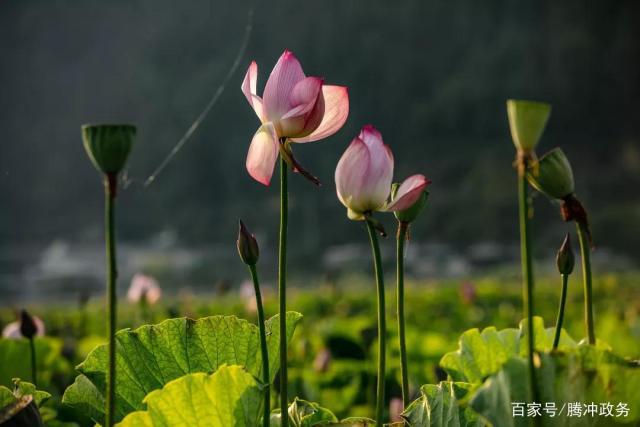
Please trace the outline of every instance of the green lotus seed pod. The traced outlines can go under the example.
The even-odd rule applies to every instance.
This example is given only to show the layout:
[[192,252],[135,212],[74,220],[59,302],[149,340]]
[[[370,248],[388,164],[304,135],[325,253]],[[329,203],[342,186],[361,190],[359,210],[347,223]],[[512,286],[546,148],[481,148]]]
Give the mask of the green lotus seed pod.
[[90,159],[96,168],[105,174],[111,175],[118,174],[124,167],[133,144],[136,133],[136,127],[128,124],[101,124],[99,125],[82,125],[82,131],[83,143],[86,151]]
[[518,151],[527,152],[533,151],[537,145],[544,130],[551,111],[551,105],[546,103],[531,101],[507,99],[507,110],[512,140]]
[[575,257],[573,252],[571,242],[570,235],[568,232],[557,254],[556,258],[556,262],[558,270],[560,274],[567,275],[571,274],[573,270],[575,262]]
[[531,185],[539,191],[554,199],[563,199],[574,193],[574,179],[571,166],[563,151],[559,148],[555,148],[547,153],[541,158],[531,164],[527,172],[527,178]]
[[[429,193],[428,191],[424,190],[414,204],[410,207],[404,210],[394,212],[396,219],[401,222],[410,223],[414,221],[422,211],[426,205],[428,199]],[[391,191],[391,196],[392,200],[395,199],[396,194],[400,185],[399,183],[393,183]]]

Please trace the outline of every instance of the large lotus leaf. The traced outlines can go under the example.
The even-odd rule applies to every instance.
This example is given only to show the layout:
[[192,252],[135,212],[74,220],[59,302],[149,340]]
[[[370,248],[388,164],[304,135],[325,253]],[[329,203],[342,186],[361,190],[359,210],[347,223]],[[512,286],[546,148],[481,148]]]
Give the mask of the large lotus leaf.
[[475,413],[464,405],[474,386],[472,384],[444,381],[436,385],[428,384],[421,387],[421,395],[406,408],[403,415],[409,426],[416,427],[449,427],[480,426],[484,425]]
[[134,412],[126,416],[122,422],[116,425],[123,427],[254,427],[259,425],[259,420],[262,410],[263,395],[262,387],[253,376],[240,366],[228,366],[224,365],[211,375],[203,373],[189,374],[167,383],[162,389],[154,390],[145,397],[144,402],[147,406],[147,410]]
[[[30,345],[28,339],[0,339],[0,384],[9,387],[13,387],[13,378],[17,377],[31,380]],[[60,339],[48,337],[37,337],[35,340],[36,362],[38,377],[38,383],[42,386],[50,385],[52,376],[57,373],[66,373],[71,368],[66,360],[61,355],[63,343]]]
[[[224,364],[244,366],[251,375],[261,378],[261,362],[258,326],[233,316],[213,316],[195,320],[185,318],[169,319],[157,325],[145,325],[135,330],[125,329],[116,334],[117,345],[116,362],[116,416],[119,421],[129,413],[144,409],[143,400],[148,393],[161,388],[170,381],[190,373],[200,372],[211,373]],[[104,415],[104,391],[106,387],[107,347],[102,345],[95,348],[77,368],[81,373],[73,384],[64,392],[63,403],[87,414],[96,422],[102,422]],[[271,381],[278,370],[279,349],[279,315],[265,322],[267,335]],[[287,312],[287,342],[289,342],[302,315],[295,312]]]
[[[288,408],[289,424],[293,427],[310,427],[337,423],[339,419],[329,410],[320,406],[319,404],[296,398]],[[281,424],[281,414],[278,412],[271,414],[270,423],[270,427],[279,427]]]
[[[536,373],[542,407],[540,420],[542,426],[607,426],[618,422],[637,423],[640,417],[640,366],[617,357],[607,350],[590,346],[582,346],[567,353],[541,354],[541,366]],[[508,360],[500,371],[489,377],[474,395],[468,405],[494,425],[508,427],[529,426],[530,417],[513,416],[514,404],[519,403],[525,406],[525,415],[527,410],[526,403],[532,401],[529,394],[526,360],[518,357]],[[600,405],[609,402],[614,406],[613,417],[599,415]],[[625,417],[617,417],[615,408],[620,402],[628,404],[629,414]],[[568,416],[569,404],[582,406],[582,416]],[[598,408],[598,415],[585,414],[585,405],[594,403]],[[544,410],[545,404],[554,404],[557,410],[555,418],[550,416],[552,411]]]
[[[459,350],[445,354],[440,361],[440,365],[450,376],[454,381],[469,382],[482,382],[486,377],[499,371],[505,362],[515,355],[526,355],[526,342],[524,331],[525,321],[522,321],[519,329],[510,328],[499,330],[492,326],[486,328],[481,332],[478,328],[471,329],[463,333],[459,340]],[[539,317],[534,317],[533,327],[534,333],[534,346],[537,351],[551,351],[555,328],[549,328],[545,329],[543,319]],[[577,347],[577,344],[563,329],[558,350],[569,350]]]

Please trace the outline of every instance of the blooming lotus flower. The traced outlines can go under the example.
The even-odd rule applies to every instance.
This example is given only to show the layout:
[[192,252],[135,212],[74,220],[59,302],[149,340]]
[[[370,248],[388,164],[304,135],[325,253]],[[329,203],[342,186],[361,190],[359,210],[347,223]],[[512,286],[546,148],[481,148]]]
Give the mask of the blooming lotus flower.
[[399,211],[409,208],[420,198],[429,182],[424,175],[418,174],[410,176],[399,186],[394,198],[391,202],[387,202],[390,194],[393,175],[394,163],[393,155],[389,147],[384,143],[380,132],[371,125],[365,125],[360,133],[351,143],[339,161],[335,173],[336,189],[339,200],[347,207],[349,219],[360,220],[364,219],[366,214],[376,211]]
[[348,115],[349,107],[347,87],[326,85],[321,77],[306,77],[299,62],[292,52],[286,50],[281,56],[270,74],[264,89],[263,98],[257,95],[257,65],[255,61],[250,64],[241,87],[243,92],[262,124],[253,137],[246,160],[246,166],[249,173],[253,178],[265,185],[269,184],[279,152],[279,139],[286,138],[291,142],[302,143],[316,141],[327,137],[338,131],[344,124]]
[[137,272],[133,277],[127,293],[127,298],[130,303],[145,303],[152,305],[158,302],[162,294],[161,288],[155,278]]

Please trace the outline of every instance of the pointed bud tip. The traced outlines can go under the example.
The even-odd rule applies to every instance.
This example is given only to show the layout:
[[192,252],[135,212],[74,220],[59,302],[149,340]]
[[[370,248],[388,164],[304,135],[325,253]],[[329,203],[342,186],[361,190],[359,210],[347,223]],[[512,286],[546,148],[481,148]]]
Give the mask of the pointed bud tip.
[[572,273],[574,267],[575,261],[575,256],[573,252],[571,242],[570,233],[567,234],[557,254],[556,258],[556,262],[558,270],[562,275],[568,275]]
[[241,259],[246,265],[252,266],[256,264],[259,258],[259,247],[256,239],[254,235],[250,233],[250,232],[242,220],[239,220],[239,227],[237,245],[238,252]]
[[26,338],[30,339],[34,337],[37,333],[37,326],[33,318],[26,310],[22,309],[20,315],[20,331],[22,335]]

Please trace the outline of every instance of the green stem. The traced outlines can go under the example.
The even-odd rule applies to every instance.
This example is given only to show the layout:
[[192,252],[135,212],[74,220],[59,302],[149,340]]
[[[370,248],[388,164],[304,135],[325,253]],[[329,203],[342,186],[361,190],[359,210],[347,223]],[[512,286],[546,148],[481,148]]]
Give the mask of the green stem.
[[558,346],[560,338],[562,327],[564,315],[567,292],[568,276],[567,274],[561,274],[562,288],[559,308],[556,325],[554,341],[553,342],[553,350],[556,350]]
[[534,357],[534,346],[533,313],[534,309],[533,292],[534,283],[532,263],[531,237],[529,219],[528,185],[525,176],[525,172],[527,168],[527,160],[525,156],[520,159],[518,178],[519,196],[519,216],[521,247],[521,257],[523,281],[523,307],[526,320],[525,330],[527,341],[527,351],[529,383],[531,396],[534,402],[539,402],[538,393],[535,376]]
[[582,266],[584,289],[584,301],[585,323],[589,345],[595,345],[596,341],[593,314],[592,281],[590,254],[590,245],[588,236],[588,232],[585,225],[581,224],[580,222],[576,222],[577,226],[582,262]]
[[402,393],[403,406],[406,408],[409,403],[409,385],[407,361],[405,326],[404,299],[404,249],[409,223],[405,222],[399,221],[398,226],[396,255],[397,261],[397,314],[399,342],[401,369]]
[[286,262],[287,240],[288,210],[288,165],[282,156],[280,156],[280,222],[279,245],[279,261],[278,272],[279,294],[279,311],[280,317],[279,321],[280,341],[280,398],[281,420],[281,427],[288,427],[288,406],[287,383],[287,363],[286,306]]
[[105,233],[106,255],[107,283],[107,310],[108,314],[107,321],[108,351],[108,371],[106,401],[106,427],[110,427],[114,424],[115,418],[116,370],[116,342],[115,340],[117,307],[116,286],[116,279],[117,275],[116,264],[116,254],[114,228],[114,214],[116,190],[117,183],[115,174],[108,174],[105,180]]
[[32,338],[29,338],[30,345],[31,367],[31,372],[32,382],[36,387],[37,385],[37,377],[36,356],[36,351],[35,346],[34,337],[30,337]]
[[385,399],[384,395],[385,389],[385,375],[386,343],[385,292],[380,252],[375,226],[367,219],[367,226],[372,250],[376,280],[378,303],[377,307],[378,311],[378,361],[377,384],[376,415],[376,426],[379,427],[383,426],[384,405]]
[[249,268],[254,286],[258,316],[261,349],[262,369],[262,379],[265,386],[265,396],[264,403],[263,424],[264,427],[269,427],[270,421],[270,374],[268,352],[266,336],[264,312],[258,277],[257,270],[255,265],[250,265]]

